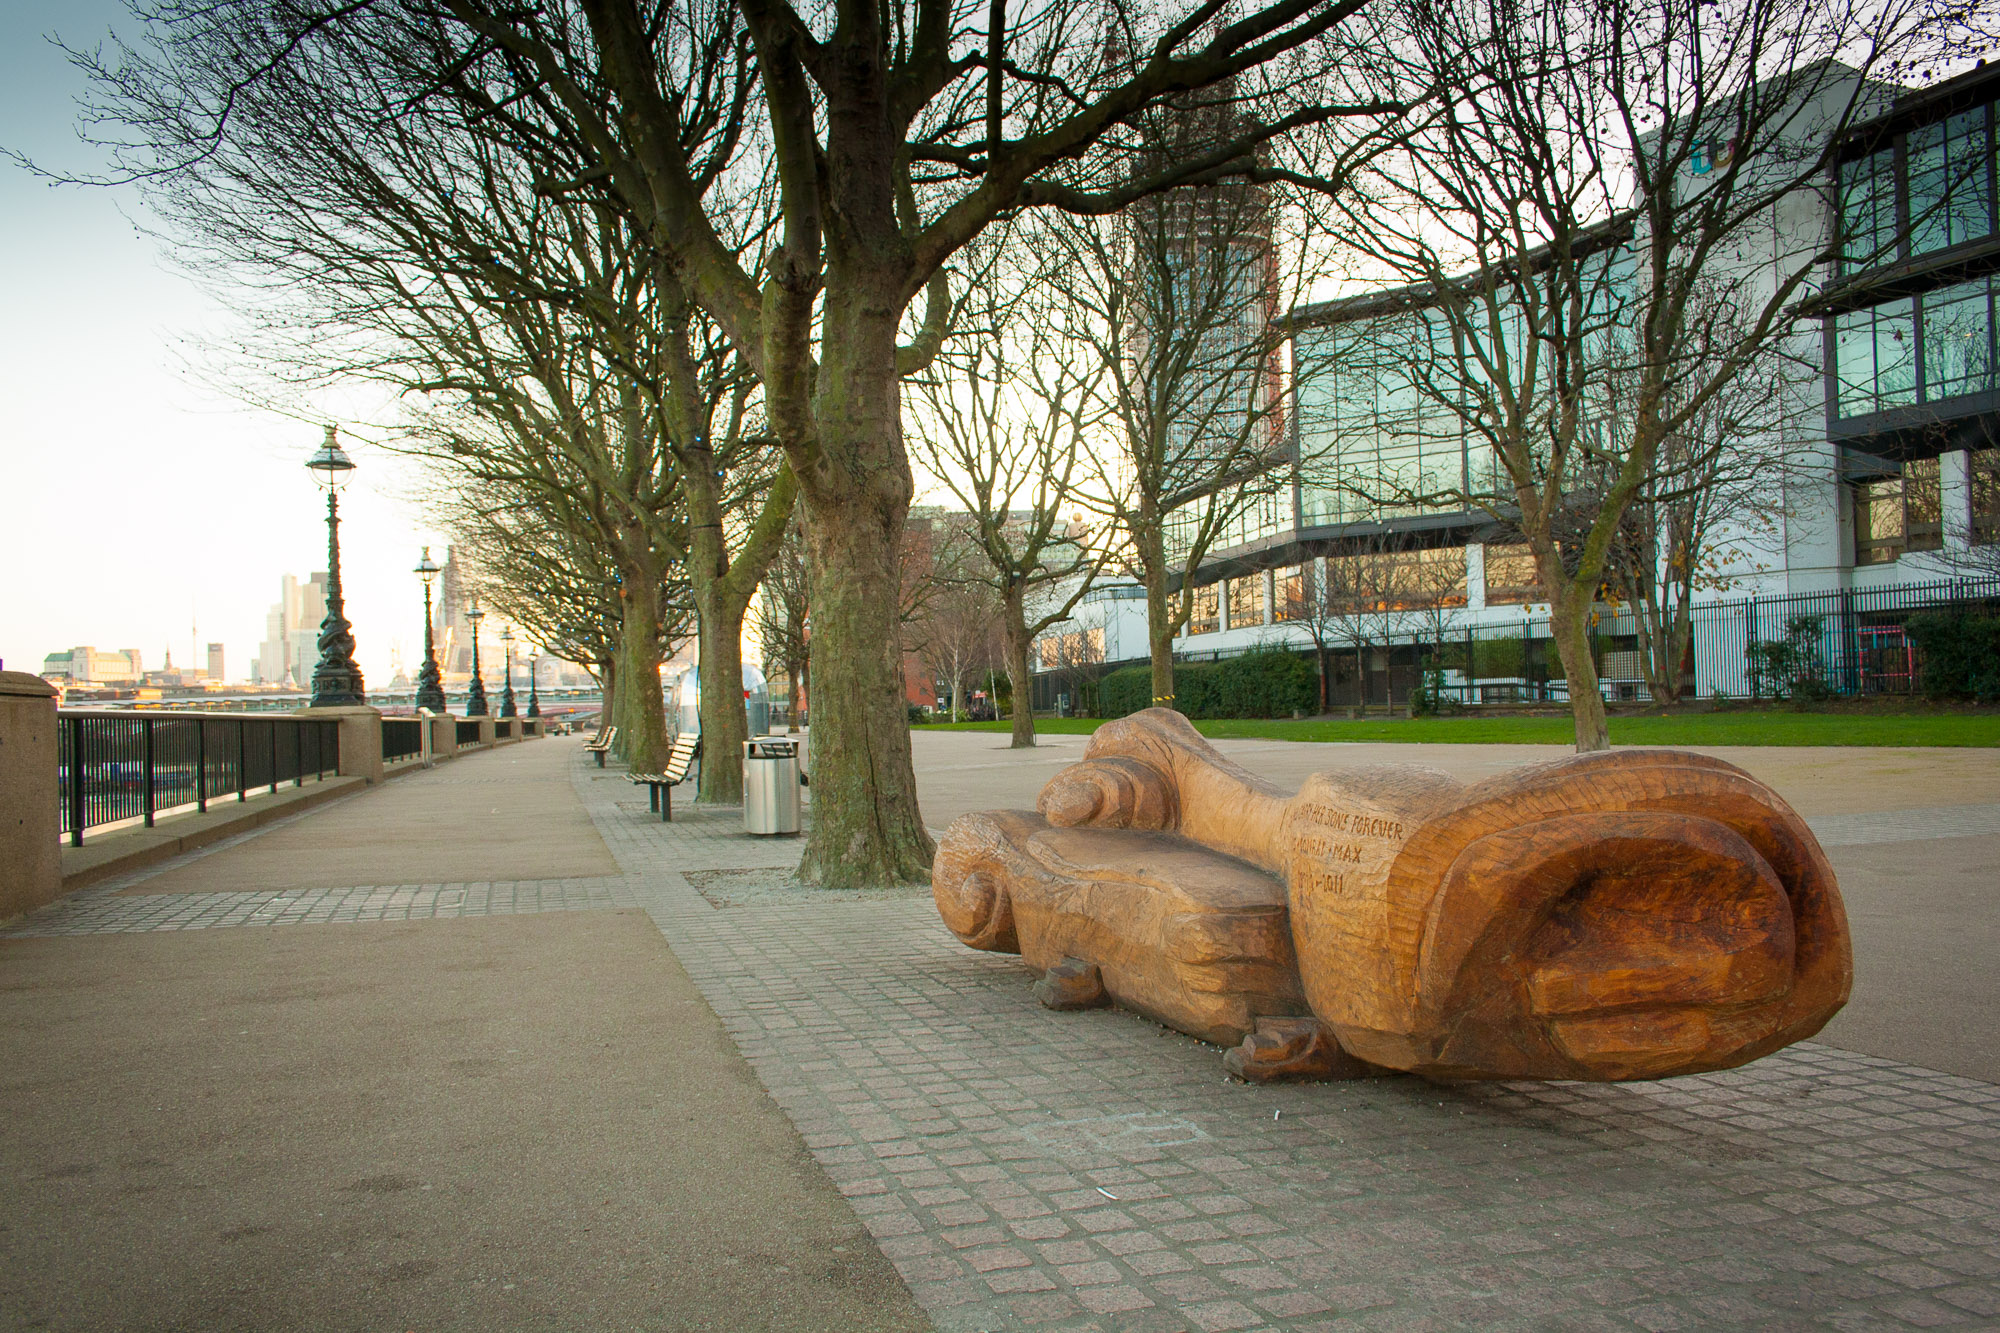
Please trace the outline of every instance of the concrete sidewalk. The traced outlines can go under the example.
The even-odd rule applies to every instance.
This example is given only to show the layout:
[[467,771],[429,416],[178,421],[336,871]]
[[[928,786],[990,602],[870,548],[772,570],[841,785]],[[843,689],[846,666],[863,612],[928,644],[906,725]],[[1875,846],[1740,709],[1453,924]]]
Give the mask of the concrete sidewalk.
[[[510,850],[532,845],[540,864],[611,862],[568,780],[576,746],[555,741],[467,758],[450,767],[460,785],[411,778],[164,870],[173,893],[136,897],[95,889],[94,934],[7,938],[0,955],[0,1327],[50,1329],[296,1330],[925,1329],[929,1322],[729,1040],[645,914],[627,909],[411,920],[405,890],[328,887],[328,881],[377,881],[389,850],[421,837],[490,874],[504,867],[481,821],[465,821],[464,778],[486,774],[478,805],[507,811]],[[309,897],[349,905],[345,919],[251,930],[184,927],[306,920],[270,902]],[[432,884],[432,897],[508,909],[511,889],[491,883]],[[209,901],[235,899],[240,915],[203,914]],[[373,819],[385,837],[356,841]]]

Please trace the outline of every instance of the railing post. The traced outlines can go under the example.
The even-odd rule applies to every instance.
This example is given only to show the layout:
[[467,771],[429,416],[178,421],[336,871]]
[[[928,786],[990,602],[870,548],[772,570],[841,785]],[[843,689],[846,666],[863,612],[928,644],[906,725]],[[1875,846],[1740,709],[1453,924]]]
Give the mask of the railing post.
[[247,801],[247,718],[238,718],[237,776],[237,793],[239,803]]
[[206,717],[202,717],[195,720],[196,746],[196,789],[198,810],[202,813],[207,812],[206,752],[205,747]]
[[275,719],[269,719],[270,732],[269,743],[270,766],[269,785],[270,794],[275,795],[280,784],[278,758],[278,729],[279,725]]
[[72,729],[70,760],[71,845],[81,847],[86,816],[85,781],[86,766],[83,761],[84,719],[79,716],[68,719]]
[[154,718],[148,717],[142,719],[143,759],[142,771],[144,784],[143,801],[144,825],[149,828],[155,826],[155,753]]

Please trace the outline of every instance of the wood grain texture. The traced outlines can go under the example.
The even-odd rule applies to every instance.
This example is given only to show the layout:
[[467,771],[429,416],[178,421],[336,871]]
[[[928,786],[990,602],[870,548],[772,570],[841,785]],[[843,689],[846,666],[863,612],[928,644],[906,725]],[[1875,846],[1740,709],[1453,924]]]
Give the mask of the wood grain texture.
[[[1098,967],[1111,1000],[1210,1041],[1250,1038],[1261,1018],[1313,1016],[1346,1058],[1439,1077],[1652,1078],[1733,1066],[1815,1033],[1847,1000],[1853,967],[1844,910],[1826,858],[1798,816],[1771,790],[1725,762],[1675,751],[1618,751],[1575,756],[1468,785],[1422,767],[1372,767],[1317,774],[1290,798],[1218,755],[1177,713],[1154,709],[1101,727],[1080,763],[1056,775],[1041,795],[1039,812],[978,813],[955,822],[940,848],[932,885],[946,925],[973,947],[1018,952],[1041,971],[1068,960]],[[1294,1023],[1246,1044],[1242,1059],[1291,1070],[1312,1033]]]

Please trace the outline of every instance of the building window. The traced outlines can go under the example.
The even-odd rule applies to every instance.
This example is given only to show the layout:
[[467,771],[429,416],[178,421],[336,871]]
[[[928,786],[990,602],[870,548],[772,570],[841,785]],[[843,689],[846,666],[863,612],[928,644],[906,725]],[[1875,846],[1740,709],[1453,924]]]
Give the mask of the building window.
[[1185,632],[1189,635],[1196,635],[1217,632],[1220,628],[1219,609],[1219,584],[1211,584],[1204,587],[1194,588],[1192,595],[1192,608]]
[[[1996,358],[1996,323],[1993,308],[1993,279],[1981,278],[1929,292],[1914,301],[1907,298],[1835,316],[1836,418],[1859,417],[1920,402],[1935,403],[2000,389],[2000,358]],[[1914,353],[1921,342],[1921,364]]]
[[1905,552],[1940,550],[1943,544],[1941,477],[1938,459],[1911,460],[1903,465],[1902,475],[1857,482],[1853,489],[1854,504],[1855,566],[1860,567],[1892,562]]
[[1983,278],[1925,294],[1920,300],[1924,351],[1922,393],[1923,401],[1934,402],[1960,395],[1990,391],[1994,388],[1994,335],[1989,280]]
[[1274,590],[1273,620],[1277,622],[1305,619],[1308,615],[1306,578],[1303,567],[1295,566],[1274,571]]
[[1943,542],[1941,473],[1939,459],[1931,458],[1906,461],[1903,470],[1904,535],[1906,551],[1942,550]]
[[1228,580],[1228,625],[1232,629],[1263,625],[1263,576],[1259,574]]
[[1914,310],[1912,301],[1907,298],[1868,308],[1846,312],[1835,317],[1835,362],[1838,385],[1838,415],[1843,418],[1861,416],[1914,403],[1917,399]]
[[1902,480],[1898,477],[1859,482],[1853,488],[1855,549],[1854,562],[1857,567],[1889,563],[1897,558],[1903,547]]
[[1987,108],[1981,107],[1911,131],[1907,140],[1909,192],[1910,253],[1921,254],[1958,245],[1987,235],[1993,230],[1989,172],[1992,156],[1988,141]]
[[1898,230],[1895,181],[1895,155],[1892,147],[1840,166],[1840,215],[1843,244],[1843,272],[1854,272],[1896,259]]
[[1972,451],[1970,459],[1971,540],[1975,545],[2000,545],[2000,448]]
[[1539,578],[1531,548],[1525,545],[1504,545],[1490,544],[1485,547],[1484,557],[1486,601],[1489,605],[1526,603],[1539,600],[1540,591]]

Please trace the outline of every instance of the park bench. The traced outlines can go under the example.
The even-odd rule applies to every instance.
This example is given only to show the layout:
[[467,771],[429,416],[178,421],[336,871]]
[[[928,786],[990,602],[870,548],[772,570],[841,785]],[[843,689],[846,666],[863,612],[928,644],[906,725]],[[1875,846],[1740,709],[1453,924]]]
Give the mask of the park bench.
[[583,746],[584,752],[596,754],[599,768],[605,767],[605,757],[616,738],[617,730],[616,726],[605,726]]
[[698,756],[700,748],[700,735],[689,735],[678,740],[672,750],[663,772],[654,774],[633,773],[628,775],[630,781],[647,786],[650,792],[650,809],[660,812],[663,822],[671,822],[671,789],[686,779],[690,765]]

